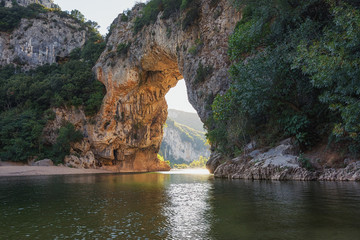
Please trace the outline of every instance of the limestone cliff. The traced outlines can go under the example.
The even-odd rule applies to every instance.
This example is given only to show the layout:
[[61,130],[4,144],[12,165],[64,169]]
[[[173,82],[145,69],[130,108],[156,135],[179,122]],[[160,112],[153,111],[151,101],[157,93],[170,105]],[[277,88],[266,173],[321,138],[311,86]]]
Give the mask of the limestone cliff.
[[[158,170],[152,167],[160,147],[167,115],[167,105],[165,99],[165,95],[171,87],[174,87],[179,79],[184,78],[187,86],[189,99],[203,121],[207,119],[209,108],[214,96],[226,90],[229,82],[228,73],[229,62],[227,54],[227,40],[229,35],[233,30],[240,16],[227,0],[221,0],[215,6],[210,4],[211,0],[200,0],[197,10],[200,17],[183,31],[181,22],[186,16],[186,12],[175,11],[169,19],[163,19],[161,11],[155,23],[145,27],[135,35],[133,30],[135,17],[140,15],[143,4],[138,4],[131,10],[128,21],[122,21],[121,15],[114,21],[111,34],[108,39],[106,52],[103,52],[94,69],[98,78],[106,87],[107,93],[104,99],[102,108],[97,118],[94,134],[89,137],[96,156],[104,163],[111,163],[135,170]],[[204,68],[213,70],[207,72],[206,76],[200,79],[196,77]]]
[[207,159],[210,155],[209,145],[206,145],[206,141],[205,132],[200,131],[193,129],[188,126],[180,124],[174,121],[168,117],[160,150],[165,159],[170,161],[170,163],[175,164],[179,164],[184,163],[188,164],[195,160],[199,159],[200,156],[207,157]]
[[87,37],[87,29],[82,26],[78,21],[68,16],[61,15],[57,12],[50,12],[40,13],[38,17],[29,19],[23,18],[18,26],[11,32],[0,32],[0,65],[15,64],[24,68],[33,68],[39,66],[39,65],[50,64],[63,60],[68,56],[72,50],[83,46]]

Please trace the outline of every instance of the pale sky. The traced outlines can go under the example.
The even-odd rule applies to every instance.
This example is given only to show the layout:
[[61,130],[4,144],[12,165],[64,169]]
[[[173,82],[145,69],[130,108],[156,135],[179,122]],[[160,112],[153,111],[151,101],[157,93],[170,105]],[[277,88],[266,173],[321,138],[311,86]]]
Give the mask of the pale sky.
[[[67,10],[68,11],[75,9],[79,10],[83,15],[84,13],[86,19],[91,20],[97,22],[100,26],[99,30],[102,35],[106,35],[107,29],[115,18],[121,13],[125,10],[130,9],[138,2],[147,2],[144,0],[78,0],[54,0],[54,4],[55,3],[59,5],[63,11]],[[179,81],[176,87],[170,90],[166,97],[167,102],[170,109],[175,109],[184,111],[189,112],[196,112],[195,110],[188,101],[185,83],[184,81]]]

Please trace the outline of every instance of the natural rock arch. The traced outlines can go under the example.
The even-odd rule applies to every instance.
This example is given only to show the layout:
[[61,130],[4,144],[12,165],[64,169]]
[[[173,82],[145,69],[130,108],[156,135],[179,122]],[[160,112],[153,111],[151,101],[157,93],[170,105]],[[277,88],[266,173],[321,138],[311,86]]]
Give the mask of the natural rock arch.
[[[107,92],[100,112],[96,117],[96,125],[89,128],[90,133],[89,138],[94,153],[103,165],[118,171],[145,171],[164,170],[169,168],[165,164],[158,161],[156,155],[159,150],[163,134],[163,129],[167,116],[167,107],[165,96],[169,89],[175,86],[178,80],[184,78],[187,85],[189,100],[197,111],[202,121],[206,120],[210,111],[209,106],[213,102],[213,97],[227,89],[229,83],[228,74],[229,60],[227,56],[228,38],[240,16],[227,0],[220,1],[216,6],[210,7],[210,0],[202,0],[199,8],[200,18],[186,29],[182,31],[181,22],[184,14],[176,13],[169,19],[163,20],[160,13],[156,22],[134,35],[133,30],[133,20],[139,15],[143,4],[138,4],[132,9],[129,21],[125,22],[121,21],[121,15],[114,21],[111,34],[108,41],[106,50],[102,54],[95,67],[97,77],[106,87]],[[199,78],[199,68],[208,72]]]

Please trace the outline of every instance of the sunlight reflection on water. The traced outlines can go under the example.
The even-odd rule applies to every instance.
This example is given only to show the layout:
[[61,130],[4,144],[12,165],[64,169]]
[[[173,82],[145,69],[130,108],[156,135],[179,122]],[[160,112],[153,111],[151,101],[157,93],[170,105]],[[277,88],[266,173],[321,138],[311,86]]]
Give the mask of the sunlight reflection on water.
[[188,174],[205,175],[210,175],[210,174],[209,170],[205,169],[197,168],[193,169],[172,169],[171,171],[165,172],[160,172],[158,173],[165,174]]
[[168,201],[163,210],[163,215],[167,217],[167,221],[169,238],[174,239],[212,239],[208,235],[210,231],[210,222],[211,216],[208,215],[211,208],[209,204],[209,191],[211,188],[211,183],[203,182],[202,183],[196,182],[191,183],[176,183],[170,184],[165,193],[167,197]]

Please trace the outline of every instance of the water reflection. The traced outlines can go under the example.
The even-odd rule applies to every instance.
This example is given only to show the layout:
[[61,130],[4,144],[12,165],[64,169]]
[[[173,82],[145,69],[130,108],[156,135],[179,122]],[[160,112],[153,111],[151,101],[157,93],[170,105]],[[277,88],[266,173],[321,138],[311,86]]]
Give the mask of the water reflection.
[[127,174],[101,175],[0,178],[0,239],[226,239],[253,239],[320,240],[324,239],[335,240],[359,239],[360,233],[360,183],[288,182],[242,181],[219,180],[205,174],[151,173],[153,174]]
[[164,214],[167,218],[167,226],[169,238],[174,239],[211,239],[211,236],[209,236],[211,217],[209,212],[211,208],[209,201],[210,197],[209,192],[213,185],[208,181],[209,176],[204,176],[206,177],[199,176],[195,179],[191,178],[184,181],[184,177],[180,176],[172,175],[172,182],[166,189],[167,202],[164,206]]
[[221,220],[222,224],[213,224],[210,234],[217,239],[292,239],[296,240],[309,239],[315,240],[330,239],[357,239],[360,233],[360,213],[359,209],[360,203],[360,183],[352,183],[292,182],[236,181],[219,180],[215,182],[211,195],[213,196],[211,203],[214,209],[213,216]]

